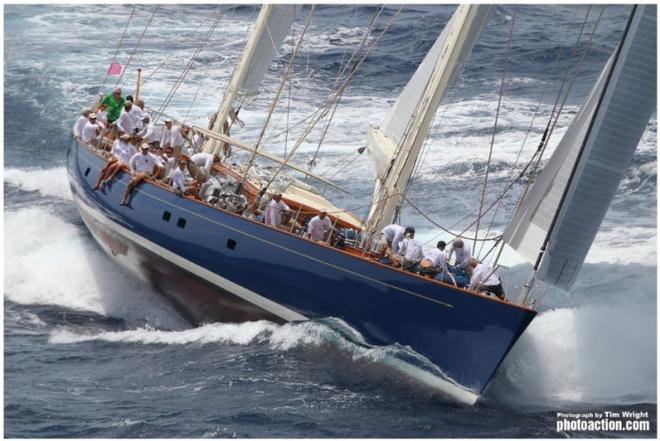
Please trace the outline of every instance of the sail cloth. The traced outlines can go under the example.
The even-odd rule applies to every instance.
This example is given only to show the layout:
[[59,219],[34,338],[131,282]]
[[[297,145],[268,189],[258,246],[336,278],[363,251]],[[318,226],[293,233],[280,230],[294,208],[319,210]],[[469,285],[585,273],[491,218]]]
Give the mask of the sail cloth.
[[536,277],[564,289],[569,289],[576,278],[619,184],[629,164],[650,117],[656,106],[656,5],[634,6],[623,40],[605,67],[585,104],[567,131],[546,166],[521,203],[504,233],[504,240],[535,265],[541,256]]
[[379,128],[370,130],[367,150],[374,163],[376,174],[376,184],[374,192],[374,202],[369,217],[369,228],[373,233],[394,220],[396,209],[402,202],[402,194],[409,180],[437,108],[446,92],[452,85],[470,54],[488,18],[492,6],[486,5],[460,5],[386,116]]
[[257,40],[254,52],[247,65],[246,70],[246,74],[240,86],[238,94],[243,97],[256,95],[261,82],[276,56],[279,49],[290,30],[295,18],[295,5],[273,5],[265,25],[265,28]]

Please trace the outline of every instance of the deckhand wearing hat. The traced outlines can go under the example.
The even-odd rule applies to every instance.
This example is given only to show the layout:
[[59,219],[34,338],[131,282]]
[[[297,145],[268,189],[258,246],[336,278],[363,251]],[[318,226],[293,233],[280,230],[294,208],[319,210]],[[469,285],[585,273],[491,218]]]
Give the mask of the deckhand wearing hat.
[[107,116],[108,122],[112,122],[116,121],[119,117],[124,106],[125,99],[121,97],[121,88],[115,88],[112,93],[107,95],[102,99],[101,103],[107,105]]

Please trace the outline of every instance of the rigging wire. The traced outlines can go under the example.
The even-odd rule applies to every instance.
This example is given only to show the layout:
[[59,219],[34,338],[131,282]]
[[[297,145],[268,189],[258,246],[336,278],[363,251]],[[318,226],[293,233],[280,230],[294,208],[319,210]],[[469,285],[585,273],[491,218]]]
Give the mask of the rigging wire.
[[[477,239],[479,231],[481,215],[485,199],[489,175],[491,166],[492,156],[499,118],[504,90],[506,76],[509,66],[511,55],[512,42],[517,12],[515,7],[512,16],[507,46],[507,52],[501,78],[496,113],[491,138],[486,170],[480,199],[479,212],[475,229],[474,249],[476,250]],[[478,253],[480,253],[483,247],[481,247]]]
[[[349,65],[356,55],[362,51],[374,27],[384,8],[382,5],[381,7],[372,17],[362,40],[347,62],[345,66],[341,66],[333,85],[334,88],[340,79],[346,71]],[[308,170],[310,173],[315,166],[318,154],[323,143],[340,102],[343,92],[342,92],[334,103],[332,110],[329,117],[326,121],[315,151],[311,159],[308,163]]]
[[278,88],[258,138],[254,145],[254,149],[245,169],[241,182],[245,182],[249,171],[257,157],[257,152],[261,144],[271,118],[274,110],[278,102],[285,84],[291,72],[296,56],[302,44],[305,35],[311,22],[316,5],[312,5],[307,19],[296,46],[292,53],[288,64],[284,73],[284,76]]
[[[124,39],[127,33],[128,28],[132,20],[136,10],[136,6],[133,6],[123,32],[119,41],[112,59],[111,64],[115,63],[117,59],[117,56],[122,45]],[[106,74],[102,82],[97,95],[102,94],[104,87],[108,77],[108,70],[106,70]]]
[[209,40],[211,35],[219,23],[223,15],[223,10],[219,10],[216,16],[216,19],[207,32],[205,36],[185,66],[182,72],[172,88],[161,104],[156,113],[158,114],[155,122],[160,118],[166,108],[168,107],[171,100],[185,79],[198,55],[199,55]]
[[[146,33],[152,22],[154,17],[160,7],[157,5],[150,17],[132,51],[127,62],[124,67],[120,76],[117,80],[115,87],[121,82],[128,68],[131,64],[132,60]],[[124,86],[126,80],[123,81],[122,86]]]
[[[549,89],[550,82],[546,82],[539,100],[535,109],[524,137],[511,169],[514,173],[533,127],[541,106]],[[494,225],[501,206],[501,204],[504,199],[500,199],[494,211],[485,234],[486,238],[489,235]],[[562,44],[557,56],[554,61],[552,67],[553,71],[555,69],[566,47],[565,44]],[[574,21],[577,16],[579,7],[576,7],[573,18]]]
[[[344,91],[347,88],[358,69],[374,48],[380,41],[382,37],[389,29],[392,24],[401,13],[403,6],[401,6],[386,25],[374,42],[360,59],[353,66],[349,74],[337,92],[329,97],[324,110],[319,112],[317,117],[311,122],[297,141],[292,150],[276,171],[270,178],[261,191],[264,194],[280,172],[286,166],[297,150],[307,137],[313,128],[324,115],[328,113],[329,107]],[[251,204],[252,208],[260,198],[256,198]]]

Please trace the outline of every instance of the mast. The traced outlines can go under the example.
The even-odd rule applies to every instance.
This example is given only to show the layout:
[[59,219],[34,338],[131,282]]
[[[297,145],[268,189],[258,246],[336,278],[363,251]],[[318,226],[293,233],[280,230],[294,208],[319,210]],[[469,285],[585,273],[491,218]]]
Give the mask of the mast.
[[403,200],[404,191],[407,185],[438,106],[446,92],[453,83],[470,53],[488,17],[491,5],[460,5],[449,22],[391,109],[379,128],[370,128],[369,135],[368,152],[375,164],[376,180],[371,210],[367,221],[368,229],[372,235],[394,220]]
[[601,73],[585,104],[569,127],[544,169],[518,207],[504,233],[504,240],[534,265],[535,277],[564,289],[569,289],[575,281],[593,241],[650,118],[656,107],[656,7],[652,5],[640,5],[633,8],[621,42]]
[[[210,121],[209,130],[217,133],[226,135],[231,124],[236,118],[237,104],[240,99],[256,94],[259,86],[284,39],[292,26],[295,14],[295,5],[279,5],[265,4],[261,8],[240,60],[235,69],[229,84],[217,111]],[[203,151],[211,153],[217,151],[220,145],[216,139],[207,139],[204,144]]]

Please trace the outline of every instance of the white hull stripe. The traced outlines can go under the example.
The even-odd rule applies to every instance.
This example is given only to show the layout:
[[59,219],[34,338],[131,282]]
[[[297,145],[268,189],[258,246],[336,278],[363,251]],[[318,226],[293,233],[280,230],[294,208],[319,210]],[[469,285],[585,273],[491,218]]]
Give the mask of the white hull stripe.
[[287,321],[294,321],[309,320],[305,316],[270,300],[256,293],[194,263],[146,239],[111,220],[85,204],[76,197],[75,198],[78,208],[112,230],[183,269],[200,277],[214,285],[235,295]]

